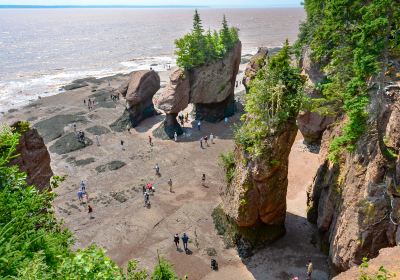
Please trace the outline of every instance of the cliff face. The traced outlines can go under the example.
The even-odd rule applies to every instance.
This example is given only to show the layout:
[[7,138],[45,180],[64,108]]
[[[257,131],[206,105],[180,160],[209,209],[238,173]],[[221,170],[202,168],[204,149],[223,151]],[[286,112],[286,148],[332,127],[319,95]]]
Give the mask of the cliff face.
[[[334,116],[328,116],[319,114],[316,112],[305,111],[301,111],[297,118],[297,123],[300,131],[304,137],[304,141],[308,144],[315,144],[320,142],[323,133],[329,124],[330,124],[335,120]],[[299,66],[303,69],[302,73],[307,79],[306,89],[306,93],[309,98],[320,98],[321,94],[317,88],[318,83],[322,81],[325,77],[325,76],[321,69],[321,65],[312,61],[311,58],[311,52],[310,48],[306,48],[303,52]]]
[[320,167],[310,188],[308,200],[308,220],[317,224],[325,248],[329,248],[329,256],[334,268],[341,272],[356,264],[360,264],[363,257],[375,257],[381,248],[396,245],[399,241],[400,231],[398,227],[400,220],[400,191],[398,187],[400,176],[400,162],[398,157],[400,145],[400,90],[393,89],[381,94],[371,93],[371,103],[369,110],[368,130],[360,139],[354,152],[345,154],[342,160],[336,164],[331,163],[327,158],[329,143],[337,135],[344,120],[335,125],[330,126],[323,136],[320,156],[323,163]]
[[[50,166],[50,156],[46,146],[45,145],[42,137],[41,137],[36,129],[30,129],[22,134],[16,152],[19,156],[14,159],[10,162],[10,165],[16,165],[20,167],[20,170],[27,173],[27,183],[30,185],[35,185],[39,190],[43,190],[50,186],[50,180],[53,175],[52,170]],[[17,127],[17,124],[14,124],[13,127]]]
[[267,57],[268,55],[268,48],[262,47],[260,48],[259,48],[257,52],[250,60],[245,70],[244,76],[242,81],[245,88],[247,92],[249,91],[249,87],[250,83],[254,78],[259,70],[263,67],[265,66]]

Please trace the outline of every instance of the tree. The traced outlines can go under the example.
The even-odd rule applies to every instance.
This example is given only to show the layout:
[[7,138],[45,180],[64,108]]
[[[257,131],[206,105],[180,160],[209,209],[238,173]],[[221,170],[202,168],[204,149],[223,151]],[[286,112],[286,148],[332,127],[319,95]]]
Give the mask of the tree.
[[155,266],[154,271],[151,278],[153,280],[178,280],[178,278],[173,269],[172,265],[163,258],[159,256],[158,257],[158,264]]
[[242,126],[238,128],[235,134],[236,143],[240,144],[254,157],[260,156],[263,152],[264,147],[263,142],[267,136],[272,134],[279,129],[282,124],[288,121],[294,122],[302,104],[305,79],[301,74],[300,69],[291,65],[290,61],[291,49],[287,40],[281,51],[272,57],[266,67],[259,70],[255,79],[251,82],[249,94],[246,96],[245,113],[242,118],[244,122]]
[[225,56],[227,52],[231,50],[239,40],[238,29],[234,28],[229,28],[225,15],[223,19],[223,27],[220,32],[208,30],[206,34],[204,31],[201,19],[197,10],[195,10],[193,21],[193,28],[191,33],[186,34],[181,38],[175,41],[176,46],[177,64],[180,67],[186,70],[190,70],[196,67],[212,62]]

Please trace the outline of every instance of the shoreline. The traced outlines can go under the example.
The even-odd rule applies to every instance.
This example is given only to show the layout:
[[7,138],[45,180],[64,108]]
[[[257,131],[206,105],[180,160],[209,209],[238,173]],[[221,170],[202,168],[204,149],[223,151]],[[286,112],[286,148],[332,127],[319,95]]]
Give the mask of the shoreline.
[[[49,90],[42,90],[41,93],[34,93],[23,98],[17,97],[19,95],[30,91],[28,90],[23,90],[6,93],[6,86],[4,86],[4,92],[9,97],[14,96],[14,102],[18,102],[16,104],[12,104],[5,100],[5,97],[0,96],[0,120],[8,114],[12,113],[40,100],[48,97],[66,93],[66,91],[62,89],[80,80],[106,79],[121,75],[126,75],[134,72],[148,69],[151,67],[159,73],[160,77],[164,75],[163,73],[169,73],[168,69],[164,69],[164,65],[171,65],[171,69],[175,68],[176,66],[174,58],[167,56],[153,56],[155,57],[136,58],[118,64],[126,68],[125,69],[115,70],[109,70],[105,69],[99,70],[73,71],[70,73],[75,73],[86,72],[91,73],[98,72],[98,75],[90,75],[74,76],[74,78],[62,78],[63,76],[68,77],[70,74],[63,69],[55,69],[54,73],[41,75],[38,77],[33,77],[25,79],[22,81],[9,81],[8,84],[39,84],[44,88],[49,87]],[[242,56],[242,64],[246,64],[251,56],[257,51],[253,49],[251,51],[247,50]],[[158,58],[165,58],[165,62],[157,63],[149,63],[157,61]],[[62,77],[59,79],[65,79],[64,83],[59,81],[54,77]],[[168,82],[168,76],[164,80],[162,79],[162,84]],[[279,49],[279,47],[273,47],[271,50]],[[46,84],[45,81],[51,81],[50,84]],[[149,62],[147,64],[143,62]],[[62,71],[58,73],[57,71]]]

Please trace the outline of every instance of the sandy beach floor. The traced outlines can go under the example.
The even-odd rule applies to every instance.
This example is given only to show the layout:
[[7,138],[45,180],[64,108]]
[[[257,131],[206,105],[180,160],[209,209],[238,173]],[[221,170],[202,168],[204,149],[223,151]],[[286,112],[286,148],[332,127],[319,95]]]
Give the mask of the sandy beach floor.
[[[23,119],[31,121],[45,132],[47,144],[51,151],[52,167],[56,175],[67,175],[66,179],[56,191],[58,196],[54,204],[56,214],[74,234],[76,238],[75,249],[95,243],[105,248],[109,256],[120,265],[124,265],[131,259],[138,259],[142,267],[151,268],[157,262],[157,253],[171,261],[180,277],[187,274],[190,279],[244,279],[289,279],[294,275],[304,279],[306,262],[311,258],[315,268],[315,279],[328,279],[328,268],[326,258],[311,242],[314,229],[306,220],[306,188],[310,184],[319,165],[318,155],[305,150],[299,133],[290,155],[287,228],[286,236],[247,259],[240,259],[234,249],[226,249],[222,240],[216,233],[210,213],[221,201],[220,194],[225,185],[224,173],[219,164],[219,155],[233,149],[232,126],[239,121],[240,113],[229,119],[229,123],[212,124],[204,122],[200,132],[190,123],[185,124],[187,133],[176,141],[153,139],[154,145],[148,145],[148,137],[163,120],[163,114],[144,121],[130,132],[116,133],[111,131],[109,127],[124,111],[124,101],[113,102],[107,100],[112,89],[118,87],[126,77],[116,76],[109,79],[91,83],[84,87],[39,100],[19,110],[7,114],[2,118],[8,123]],[[65,136],[73,132],[72,122],[77,124],[77,129],[85,131],[87,137],[93,141],[93,145],[64,154],[58,154],[57,145],[69,145]],[[85,206],[78,201],[77,194],[80,180],[86,180],[91,205],[94,209],[94,219],[89,218]],[[190,238],[189,248],[192,253],[188,255],[182,250],[177,250],[173,242],[173,235],[187,233]],[[146,183],[153,183],[156,190],[151,199],[151,208],[144,207],[142,189]],[[200,137],[211,133],[216,136],[215,143],[201,149],[199,143]],[[90,97],[99,101],[92,112],[82,103]],[[220,270],[214,273],[210,268],[210,258],[215,258],[219,264]],[[160,167],[161,176],[156,176],[153,168],[157,162]],[[166,84],[168,72],[161,72],[161,80]],[[204,172],[207,178],[205,188],[201,184],[201,177]],[[168,181],[171,177],[173,184],[173,192],[169,191]],[[94,134],[98,134],[100,146],[96,146],[96,138]],[[63,137],[53,139],[61,133]]]

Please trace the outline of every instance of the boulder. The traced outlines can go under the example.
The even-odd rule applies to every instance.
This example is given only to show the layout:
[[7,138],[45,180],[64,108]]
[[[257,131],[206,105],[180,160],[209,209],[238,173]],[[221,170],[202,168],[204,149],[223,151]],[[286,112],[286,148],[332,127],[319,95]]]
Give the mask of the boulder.
[[[21,132],[21,137],[16,150],[17,157],[10,161],[10,165],[15,165],[19,166],[20,170],[27,173],[27,183],[30,185],[35,185],[39,190],[43,190],[50,186],[50,180],[53,174],[50,164],[50,156],[42,137],[41,137],[36,129],[28,129],[27,131]],[[18,130],[19,121],[12,126]]]
[[264,47],[260,47],[257,52],[250,60],[245,70],[244,76],[242,81],[245,88],[247,93],[249,90],[249,85],[250,83],[254,78],[258,71],[259,70],[266,65],[268,53],[268,48]]
[[[146,118],[156,115],[157,113],[154,108],[154,105],[152,100],[154,95],[160,88],[160,77],[154,70],[145,70],[141,71],[137,71],[132,73],[128,81],[123,84],[117,91],[126,99],[126,109],[123,116],[122,115],[123,120],[119,119],[115,123],[128,121],[128,124],[132,127],[136,127],[140,122]],[[115,127],[115,124],[110,127]]]
[[[304,138],[305,144],[319,144],[323,133],[327,126],[334,122],[335,117],[327,115],[323,115],[316,112],[303,111],[299,113],[297,120],[298,127]],[[306,88],[306,94],[311,98],[321,98],[321,94],[317,88],[318,83],[322,81],[325,77],[325,76],[321,69],[322,68],[321,64],[312,60],[311,55],[311,49],[307,47],[303,52],[302,57],[300,61],[300,66],[302,69],[302,74],[307,77]]]

